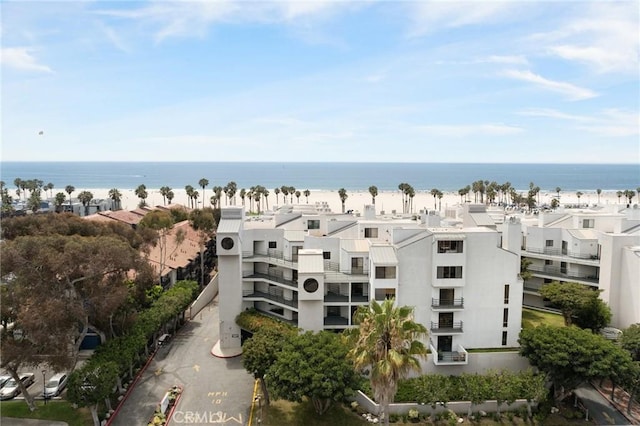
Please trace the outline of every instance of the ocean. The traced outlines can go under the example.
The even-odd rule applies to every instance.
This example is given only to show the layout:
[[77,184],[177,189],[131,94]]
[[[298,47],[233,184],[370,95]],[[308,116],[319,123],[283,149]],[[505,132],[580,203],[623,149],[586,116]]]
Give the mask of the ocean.
[[0,162],[0,179],[12,188],[15,179],[39,179],[46,183],[53,183],[55,188],[61,189],[70,184],[78,190],[102,188],[134,189],[143,183],[149,190],[166,186],[179,190],[190,184],[198,190],[200,179],[205,178],[209,181],[208,189],[235,181],[239,189],[261,185],[271,190],[284,185],[294,187],[299,190],[335,190],[342,188],[352,191],[365,190],[374,185],[381,191],[396,191],[400,183],[408,183],[417,191],[428,191],[434,187],[442,191],[456,191],[480,179],[502,183],[509,181],[516,190],[526,190],[532,181],[543,190],[555,192],[556,186],[565,191],[594,191],[599,188],[604,191],[634,189],[640,187],[640,165],[628,164],[501,164],[441,163],[289,163],[261,162]]

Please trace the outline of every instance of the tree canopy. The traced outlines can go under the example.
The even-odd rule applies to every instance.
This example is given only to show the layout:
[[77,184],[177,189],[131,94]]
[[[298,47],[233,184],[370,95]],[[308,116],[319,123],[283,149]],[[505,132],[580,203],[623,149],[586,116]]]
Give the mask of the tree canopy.
[[601,328],[607,325],[611,318],[611,313],[610,308],[599,299],[599,291],[578,283],[562,283],[556,281],[545,285],[540,289],[540,293],[544,298],[548,299],[561,310],[566,325],[568,326],[576,322],[576,324],[583,328],[589,328],[596,332]]
[[640,323],[630,325],[627,329],[626,328],[623,332],[621,339],[621,344],[623,348],[627,350],[635,361],[640,361]]

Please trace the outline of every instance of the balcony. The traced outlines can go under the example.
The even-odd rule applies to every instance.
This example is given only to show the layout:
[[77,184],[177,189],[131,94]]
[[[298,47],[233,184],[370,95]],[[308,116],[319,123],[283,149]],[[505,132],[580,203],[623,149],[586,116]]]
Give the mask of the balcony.
[[327,326],[348,326],[349,321],[348,318],[347,318],[340,316],[334,315],[331,315],[324,317],[324,325]]
[[437,310],[458,310],[464,308],[464,298],[454,299],[440,299],[432,298],[431,307]]
[[453,322],[448,321],[446,322],[431,322],[430,329],[432,333],[437,334],[446,334],[463,333],[463,321]]
[[293,269],[297,269],[297,264],[298,256],[285,256],[281,250],[269,249],[265,252],[261,252],[257,251],[253,252],[249,251],[243,251],[242,254],[243,261],[260,261],[268,263]]
[[530,265],[527,269],[536,276],[554,278],[558,278],[564,281],[581,281],[589,283],[598,284],[599,280],[595,272],[592,274],[586,274],[569,271],[565,268],[547,265],[542,266]]
[[286,279],[280,274],[268,273],[270,274],[260,273],[252,273],[247,275],[243,275],[243,279],[265,280],[270,281],[288,286],[297,289],[298,285],[297,281]]
[[298,309],[298,299],[287,299],[282,296],[275,294],[249,290],[245,290],[243,293],[243,300],[255,300],[278,303],[282,305],[288,306]]
[[453,351],[447,352],[442,351],[438,352],[434,346],[431,343],[429,346],[433,357],[433,361],[435,365],[464,365],[468,364],[468,352],[461,345],[457,345],[457,351]]
[[344,295],[337,293],[329,291],[325,294],[324,298],[324,302],[349,302],[349,298],[348,295]]
[[352,293],[351,296],[351,301],[354,303],[368,303],[369,301],[369,295],[357,294]]
[[527,247],[523,249],[526,253],[539,254],[551,256],[567,257],[575,259],[590,260],[597,264],[599,260],[599,256],[596,254],[586,254],[563,249],[547,247],[543,248]]

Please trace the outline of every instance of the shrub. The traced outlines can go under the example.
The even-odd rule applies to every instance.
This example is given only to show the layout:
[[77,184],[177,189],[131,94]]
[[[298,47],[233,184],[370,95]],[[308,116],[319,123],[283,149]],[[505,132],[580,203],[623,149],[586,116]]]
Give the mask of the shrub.
[[413,408],[409,410],[408,415],[409,419],[414,420],[419,418],[419,413],[417,409],[413,409]]

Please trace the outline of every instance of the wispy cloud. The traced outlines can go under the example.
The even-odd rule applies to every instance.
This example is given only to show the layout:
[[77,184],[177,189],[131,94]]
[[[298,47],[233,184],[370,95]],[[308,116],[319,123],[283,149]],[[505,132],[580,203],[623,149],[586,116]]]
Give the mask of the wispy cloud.
[[416,126],[415,129],[422,133],[435,136],[446,137],[459,138],[475,136],[506,136],[518,134],[524,131],[521,127],[501,124],[480,124],[466,125],[432,125]]
[[112,28],[104,24],[100,24],[101,28],[107,38],[117,49],[122,51],[126,53],[131,53],[131,48],[123,41],[121,36]]
[[518,112],[517,115],[548,118],[567,121],[571,121],[577,123],[575,129],[601,136],[608,137],[624,137],[640,135],[640,114],[637,112],[627,111],[616,109],[607,109],[592,115],[580,115],[567,113],[554,109],[536,108],[532,108]]
[[589,89],[576,86],[570,83],[551,80],[534,73],[528,70],[517,70],[507,70],[501,73],[502,76],[535,84],[536,85],[544,89],[560,93],[564,95],[570,100],[583,100],[593,98],[599,96],[597,93]]
[[9,67],[25,71],[32,71],[49,73],[53,72],[49,66],[41,64],[38,61],[32,54],[33,49],[26,47],[15,47],[11,48],[1,48],[0,62]]

